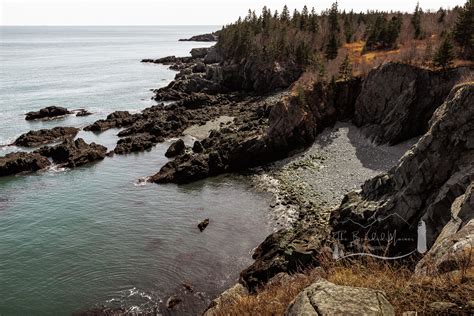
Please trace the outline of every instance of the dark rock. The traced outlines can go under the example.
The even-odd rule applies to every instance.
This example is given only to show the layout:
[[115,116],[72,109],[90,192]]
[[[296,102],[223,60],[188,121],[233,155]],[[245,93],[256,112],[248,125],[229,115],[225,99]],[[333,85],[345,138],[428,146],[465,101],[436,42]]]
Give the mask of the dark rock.
[[215,46],[211,47],[210,47],[206,55],[203,60],[204,64],[212,64],[219,63],[223,61],[223,57],[220,55]]
[[74,138],[80,130],[78,128],[70,127],[55,127],[51,129],[43,129],[26,133],[17,138],[13,144],[17,146],[30,147],[34,147],[45,144],[52,143],[56,141],[61,140],[68,138]]
[[201,232],[204,231],[209,224],[209,219],[206,219],[204,220],[198,224],[198,227]]
[[448,70],[432,71],[405,64],[393,63],[388,63],[370,72],[362,86],[361,92],[356,102],[355,109],[354,123],[358,126],[363,126],[364,133],[375,142],[380,144],[385,143],[394,144],[424,134],[428,129],[428,123],[435,110],[442,104],[453,87],[458,83],[460,78],[473,71],[468,68],[457,68]]
[[[398,238],[387,245],[387,240],[375,240],[368,242],[374,252],[382,252],[392,255],[405,255],[417,249],[418,233],[419,224],[425,227],[421,239],[429,250],[443,229],[449,223],[452,217],[451,209],[455,200],[465,193],[470,183],[474,181],[474,109],[474,84],[466,84],[453,88],[443,105],[438,108],[431,118],[428,131],[403,157],[396,166],[386,173],[369,180],[363,185],[360,193],[351,193],[346,196],[337,210],[332,213],[330,222],[335,236],[340,236],[344,231],[346,236],[357,236],[362,240],[338,239],[347,249],[358,250],[361,242],[367,235],[376,236],[394,236]],[[462,220],[461,228],[474,216],[474,212],[468,212]]]
[[77,111],[76,116],[78,117],[82,117],[92,115],[92,113],[84,109],[79,109],[81,110]]
[[0,157],[0,176],[5,176],[12,175],[23,172],[34,172],[43,169],[47,167],[51,164],[49,160],[45,157],[37,153],[16,152],[14,153],[10,153],[3,157]]
[[54,118],[66,115],[72,113],[66,109],[66,108],[54,106],[50,106],[42,109],[38,111],[28,112],[26,115],[25,119],[27,120],[31,120],[47,118]]
[[183,140],[181,139],[179,139],[171,144],[169,148],[167,150],[165,154],[166,157],[171,158],[179,155],[185,152],[185,145]]
[[192,149],[194,153],[199,153],[203,152],[204,149],[201,143],[202,142],[196,141],[195,141],[193,145],[193,148]]
[[179,105],[183,106],[188,109],[195,109],[206,106],[207,105],[215,104],[217,100],[215,97],[204,93],[192,93],[179,102]]
[[107,116],[105,120],[102,119],[97,121],[92,124],[85,127],[84,130],[89,131],[101,132],[111,128],[118,128],[128,126],[134,122],[136,118],[131,114],[127,111],[115,111]]
[[54,162],[62,166],[71,168],[80,166],[97,160],[101,160],[105,158],[107,151],[106,147],[94,143],[88,144],[81,138],[76,139],[75,141],[67,139],[62,143],[52,147],[43,147],[36,151],[43,156],[52,158]]
[[204,63],[200,62],[196,63],[192,68],[192,72],[195,73],[205,73],[206,71],[206,67]]
[[121,139],[117,142],[117,145],[114,150],[114,153],[122,155],[133,152],[139,152],[150,149],[157,143],[165,140],[162,138],[158,138],[154,136],[147,134],[142,135],[134,136]]
[[173,296],[167,299],[166,305],[168,309],[173,309],[179,304],[182,302],[182,299]]
[[169,162],[162,167],[158,173],[151,177],[151,182],[160,183],[165,183],[174,182],[180,184],[190,183],[191,182],[206,178],[209,174],[209,169],[207,161],[207,155],[192,156],[186,155],[181,155],[176,160]]
[[213,42],[218,40],[218,32],[213,32],[215,33],[211,33],[193,36],[191,38],[187,39],[179,39],[179,41],[188,41],[207,42]]
[[205,48],[206,47],[202,48],[193,48],[190,52],[191,56],[194,58],[204,58],[207,54],[209,50],[209,48]]

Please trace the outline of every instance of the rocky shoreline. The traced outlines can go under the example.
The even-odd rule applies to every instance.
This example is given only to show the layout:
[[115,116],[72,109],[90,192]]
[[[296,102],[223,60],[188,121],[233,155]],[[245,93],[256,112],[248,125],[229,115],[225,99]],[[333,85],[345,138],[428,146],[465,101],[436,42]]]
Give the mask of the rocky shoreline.
[[[303,72],[294,64],[259,65],[252,61],[231,62],[223,60],[216,47],[193,49],[190,57],[167,57],[156,60],[145,59],[141,62],[165,64],[178,71],[174,80],[166,87],[154,90],[155,101],[174,101],[153,106],[134,114],[124,111],[117,111],[85,127],[85,131],[99,133],[112,128],[120,128],[119,139],[114,150],[108,153],[105,147],[94,143],[88,144],[81,139],[73,140],[78,131],[71,128],[33,131],[18,138],[18,144],[34,147],[62,140],[60,144],[42,147],[30,153],[13,153],[0,158],[0,176],[40,170],[51,165],[51,161],[61,166],[73,168],[116,154],[120,155],[147,150],[166,139],[182,137],[194,128],[208,125],[189,149],[181,139],[173,143],[167,151],[167,157],[174,158],[148,179],[155,183],[187,183],[228,172],[242,172],[258,166],[264,169],[250,170],[274,184],[265,188],[282,194],[273,205],[282,218],[282,229],[269,236],[253,253],[255,262],[241,273],[240,282],[251,293],[279,273],[293,273],[319,264],[318,255],[337,246],[346,251],[361,251],[355,241],[337,238],[339,232],[363,236],[397,232],[403,236],[404,242],[393,245],[386,241],[370,244],[370,251],[380,254],[382,248],[393,256],[415,252],[418,226],[422,220],[426,228],[426,245],[430,255],[437,260],[438,271],[450,272],[459,268],[439,252],[452,251],[455,235],[464,240],[472,239],[472,221],[474,214],[472,199],[472,183],[474,179],[474,126],[473,107],[474,87],[472,83],[458,84],[472,69],[464,67],[449,70],[433,71],[398,63],[387,63],[371,71],[367,77],[331,82],[318,82],[300,95],[294,95],[289,87]],[[323,131],[341,121],[351,122],[362,131],[344,135],[356,149],[361,145],[368,147],[356,153],[357,160],[351,162],[348,143],[332,146],[342,138]],[[362,144],[360,139],[368,139],[377,144],[395,145],[421,137],[410,150],[402,145],[378,160],[376,153],[380,148]],[[65,108],[48,108],[27,115],[27,119],[51,118],[72,113]],[[339,169],[341,174],[323,175],[325,168]],[[302,150],[312,145],[321,133],[320,142],[302,154]],[[269,167],[268,164],[287,157],[294,157]],[[337,124],[336,128],[352,130],[350,126]],[[350,192],[364,182],[362,190]],[[418,271],[426,271],[421,262]]]

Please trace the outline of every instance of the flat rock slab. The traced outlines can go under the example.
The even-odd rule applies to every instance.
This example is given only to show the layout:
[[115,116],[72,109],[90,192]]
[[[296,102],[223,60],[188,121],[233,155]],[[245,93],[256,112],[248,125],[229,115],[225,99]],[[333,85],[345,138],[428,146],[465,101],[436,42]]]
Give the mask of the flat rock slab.
[[393,307],[387,300],[384,293],[380,291],[364,288],[342,286],[336,285],[323,279],[321,279],[303,290],[293,301],[289,306],[285,314],[289,316],[303,315],[307,316],[316,315],[314,316],[325,315],[395,315]]

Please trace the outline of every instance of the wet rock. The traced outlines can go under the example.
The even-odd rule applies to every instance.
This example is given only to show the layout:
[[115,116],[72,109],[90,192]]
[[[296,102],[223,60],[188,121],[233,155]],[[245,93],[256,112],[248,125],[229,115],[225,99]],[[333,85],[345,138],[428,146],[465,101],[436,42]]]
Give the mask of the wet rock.
[[77,111],[76,116],[78,117],[82,117],[91,115],[93,114],[85,109],[81,109]]
[[181,101],[178,103],[182,106],[183,106],[188,109],[195,109],[200,108],[207,105],[215,104],[218,100],[213,96],[203,93],[192,93]]
[[50,106],[37,111],[28,112],[26,115],[25,119],[27,120],[31,120],[49,118],[54,118],[66,115],[72,113],[65,108],[56,106]]
[[182,302],[182,299],[173,296],[167,299],[166,305],[168,309],[173,309],[179,304]]
[[43,147],[36,151],[38,153],[46,157],[51,157],[54,162],[68,168],[73,168],[95,161],[104,159],[107,152],[107,147],[93,143],[87,144],[81,137],[76,140],[67,139],[62,143],[52,147]]
[[192,149],[194,153],[202,153],[204,149],[201,143],[202,142],[196,141],[195,141],[193,145]]
[[17,174],[23,172],[34,172],[43,169],[47,167],[51,164],[49,160],[45,157],[37,153],[16,152],[14,153],[10,153],[3,157],[0,157],[0,176],[5,176]]
[[167,150],[165,154],[166,157],[170,158],[175,157],[185,152],[185,145],[183,140],[181,139],[179,139],[171,144],[169,148]]
[[190,183],[191,182],[206,178],[209,173],[209,169],[207,161],[207,155],[190,156],[188,155],[181,155],[173,161],[169,162],[162,167],[159,172],[150,178],[151,182],[160,183],[168,183],[172,182],[180,184]]
[[97,121],[92,124],[85,127],[84,130],[88,131],[92,131],[99,132],[107,130],[111,128],[118,128],[128,126],[134,122],[136,118],[131,114],[127,111],[115,111],[107,116],[105,120],[102,119]]
[[201,232],[204,231],[209,224],[209,219],[206,219],[204,220],[198,224],[198,227]]
[[303,290],[290,304],[285,313],[286,316],[307,315],[368,315],[395,315],[394,309],[387,299],[384,292],[365,288],[353,287],[336,285],[325,280],[321,279]]
[[17,138],[13,144],[17,146],[30,147],[34,147],[50,143],[67,138],[74,138],[80,130],[78,128],[70,127],[55,127],[51,129],[43,129],[26,133]]
[[165,140],[161,137],[157,137],[147,134],[142,134],[144,135],[133,136],[121,139],[117,143],[117,145],[114,150],[114,153],[120,155],[129,153],[134,152],[139,152],[147,150],[153,147],[155,144]]

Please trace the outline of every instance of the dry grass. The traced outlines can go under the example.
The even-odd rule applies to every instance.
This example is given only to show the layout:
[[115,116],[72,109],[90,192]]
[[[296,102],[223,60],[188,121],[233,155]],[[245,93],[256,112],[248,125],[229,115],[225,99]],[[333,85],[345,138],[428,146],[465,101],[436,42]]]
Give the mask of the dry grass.
[[464,307],[474,296],[474,270],[470,268],[463,272],[463,275],[457,274],[447,274],[437,277],[413,278],[413,272],[408,265],[395,264],[390,262],[366,257],[358,260],[338,261],[323,260],[323,266],[295,276],[290,280],[283,279],[272,283],[261,289],[257,294],[245,296],[234,302],[227,302],[216,315],[283,315],[287,307],[300,291],[318,279],[322,277],[335,284],[356,287],[364,287],[384,291],[389,301],[394,307],[397,314],[401,314],[405,311],[416,311],[420,314],[430,314],[429,303],[441,301],[453,302]]

